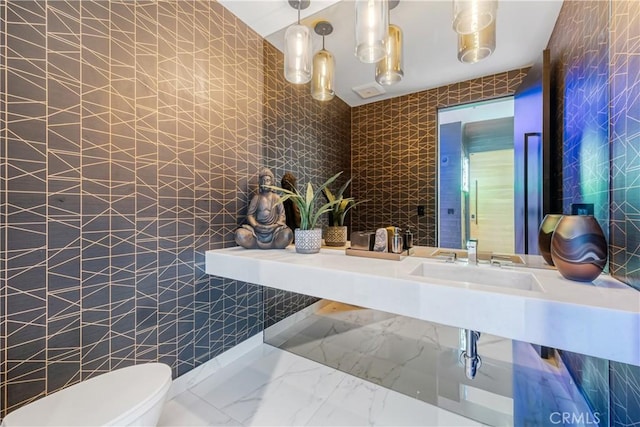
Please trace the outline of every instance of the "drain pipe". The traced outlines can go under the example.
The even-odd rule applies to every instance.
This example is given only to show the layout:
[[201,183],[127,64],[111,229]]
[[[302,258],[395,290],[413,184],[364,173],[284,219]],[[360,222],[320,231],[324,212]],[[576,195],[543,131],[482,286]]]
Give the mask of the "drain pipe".
[[461,361],[464,361],[465,376],[469,379],[474,379],[478,370],[482,363],[480,356],[477,353],[477,341],[480,336],[480,332],[468,329],[464,329],[465,343],[465,348],[460,355]]

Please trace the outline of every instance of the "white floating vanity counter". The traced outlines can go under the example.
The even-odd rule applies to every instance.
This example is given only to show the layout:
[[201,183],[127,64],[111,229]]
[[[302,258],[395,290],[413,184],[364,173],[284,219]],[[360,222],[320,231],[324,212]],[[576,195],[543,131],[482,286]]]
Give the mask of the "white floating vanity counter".
[[236,247],[206,252],[206,270],[209,274],[379,310],[456,327],[471,329],[513,339],[640,366],[640,293],[606,275],[602,275],[592,283],[583,283],[566,280],[555,270],[518,267],[472,266],[413,256],[397,261],[345,256],[344,251],[322,249],[320,253],[311,255],[297,254],[292,246],[283,250],[252,250]]

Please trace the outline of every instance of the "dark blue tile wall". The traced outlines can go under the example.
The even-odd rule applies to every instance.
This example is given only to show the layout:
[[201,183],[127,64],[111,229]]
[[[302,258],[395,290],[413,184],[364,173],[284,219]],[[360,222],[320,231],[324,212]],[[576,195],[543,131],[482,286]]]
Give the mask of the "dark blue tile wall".
[[611,376],[610,380],[611,390],[611,397],[610,401],[611,409],[611,426],[620,427],[632,427],[640,425],[640,367],[616,362],[611,362]]
[[[304,179],[326,179],[335,169],[349,171],[350,110],[340,99],[328,104],[311,103],[307,91],[292,92],[281,84],[282,55],[216,2],[204,1],[0,1],[0,107],[0,219],[0,311],[0,416],[34,399],[74,383],[123,366],[157,360],[170,364],[176,377],[263,330],[263,292],[260,286],[210,276],[205,273],[204,251],[234,245],[234,234],[257,183],[257,172],[264,163],[280,172],[286,169]],[[289,293],[267,297],[283,318],[313,300]],[[279,109],[298,103],[295,117],[289,117],[300,129],[293,135],[269,127],[284,115]],[[276,84],[282,85],[268,92],[279,107],[264,106],[265,85]],[[281,147],[289,147],[289,163],[281,164]]]
[[[227,157],[250,179],[260,164],[260,97],[250,98],[247,92],[238,92],[238,86],[251,87],[259,94],[262,90],[262,40],[216,4],[208,2],[2,2],[3,63],[2,110],[8,120],[2,124],[2,229],[2,243],[2,299],[6,294],[9,310],[3,314],[2,389],[3,410],[8,411],[35,398],[100,373],[131,364],[160,359],[172,366],[177,376],[261,330],[261,290],[253,286],[211,278],[204,273],[204,250],[230,244],[236,223],[235,205],[211,232],[213,199],[229,202],[245,194],[233,178],[223,195],[214,191],[211,177],[224,175],[220,138],[209,136],[233,107],[233,120],[228,120]],[[232,69],[239,63],[249,64],[243,73],[228,73],[223,79],[210,79],[223,68]],[[214,287],[223,290],[223,308],[210,300]],[[211,309],[219,309],[221,325],[211,325]],[[228,331],[223,341],[209,341],[215,331]],[[225,40],[220,24],[225,21],[232,30]],[[226,103],[220,104],[211,95],[224,95]]]
[[607,360],[564,351],[560,354],[574,380],[579,386],[583,394],[590,406],[593,412],[598,414],[602,426],[606,426],[611,417],[610,386],[610,364],[614,363]]
[[[6,202],[6,157],[4,154],[6,151],[6,122],[4,114],[0,114],[0,222],[0,349],[6,348],[5,311],[6,269],[6,259],[4,255],[6,252],[6,211],[7,207]],[[5,360],[5,352],[0,350],[0,416],[4,413],[5,401],[5,389],[4,384],[6,383]],[[0,57],[0,73],[2,76],[0,79],[0,94],[6,93],[5,64],[6,53],[5,42],[5,37],[0,37],[0,50],[3,54]],[[0,0],[0,34],[5,34],[6,22],[6,0]],[[6,96],[0,96],[0,112],[6,111]]]
[[611,80],[610,88],[611,100],[611,150],[612,154],[611,213],[612,217],[611,232],[611,267],[612,273],[640,291],[640,101],[640,62],[638,53],[640,49],[640,2],[632,1],[613,1],[611,13],[611,62],[610,66]]
[[[265,41],[264,46],[264,111],[263,134],[263,154],[264,162],[273,172],[279,186],[282,176],[288,171],[297,178],[297,185],[301,191],[308,182],[318,185],[338,172],[344,172],[333,188],[338,189],[351,175],[351,108],[337,97],[330,102],[319,102],[311,99],[307,85],[291,85],[282,78],[283,56],[274,46]],[[267,288],[264,295],[265,311],[265,327],[269,326],[318,300],[314,297]],[[239,209],[242,215],[247,214],[244,206]],[[327,224],[326,217],[322,217],[321,224]]]
[[[41,2],[6,3],[5,15],[6,52],[5,111],[6,116],[5,155],[12,160],[7,160],[5,193],[6,201],[6,215],[4,219],[6,236],[5,257],[6,261],[5,316],[5,409],[24,401],[30,401],[46,390],[46,302],[47,241],[46,196],[47,192],[46,169],[47,162],[46,145],[47,122],[46,99],[47,74],[46,59],[46,5]],[[21,379],[12,382],[11,378]]]
[[[611,201],[610,262],[612,274],[640,291],[640,75],[640,1],[611,1],[610,53],[611,139],[612,166]],[[640,426],[640,367],[611,362],[611,388],[612,426]]]
[[[640,228],[638,213],[640,209],[640,157],[637,149],[640,145],[638,121],[640,106],[637,101],[640,96],[640,65],[637,60],[640,40],[640,3],[626,0],[605,2],[593,1],[565,1],[549,44],[552,57],[552,83],[556,116],[553,127],[560,150],[556,159],[563,178],[557,193],[562,195],[563,209],[567,213],[571,202],[595,202],[597,218],[609,236],[610,271],[614,276],[640,291],[640,259],[638,255]],[[595,409],[603,413],[609,408],[603,425],[624,426],[640,424],[640,386],[640,368],[563,351],[563,359],[586,397]]]
[[580,2],[568,2],[560,13],[559,22],[569,19],[575,20],[571,31],[561,33],[567,38],[558,43],[557,38],[552,37],[549,46],[551,50],[552,62],[557,63],[561,56],[563,84],[556,88],[561,99],[556,110],[558,123],[562,123],[562,133],[563,213],[571,213],[571,203],[594,203],[595,215],[607,236],[608,235],[609,213],[609,116],[608,111],[609,95],[608,91],[609,67],[609,36],[608,32],[609,8],[607,2],[597,1]]
[[47,295],[47,306],[49,313],[47,336],[47,392],[51,392],[71,383],[79,382],[81,369],[80,307],[81,281],[82,226],[80,181],[81,171],[81,92],[80,75],[82,70],[80,44],[80,3],[59,3],[47,9],[47,20],[49,24],[47,34],[48,59],[47,68],[47,87],[50,94],[47,106],[48,127],[47,134],[47,158],[49,166],[47,172],[47,203],[48,207],[47,254],[48,264],[46,281],[49,285]]

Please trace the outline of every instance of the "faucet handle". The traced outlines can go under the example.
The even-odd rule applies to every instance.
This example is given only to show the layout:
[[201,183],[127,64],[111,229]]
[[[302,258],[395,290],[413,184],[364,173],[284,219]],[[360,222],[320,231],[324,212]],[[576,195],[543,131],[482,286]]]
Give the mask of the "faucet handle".
[[454,263],[457,259],[457,253],[453,251],[449,252],[442,252],[435,258],[443,259],[448,263]]
[[491,254],[490,259],[490,265],[493,266],[501,267],[504,265],[512,265],[514,264],[511,258],[507,255]]

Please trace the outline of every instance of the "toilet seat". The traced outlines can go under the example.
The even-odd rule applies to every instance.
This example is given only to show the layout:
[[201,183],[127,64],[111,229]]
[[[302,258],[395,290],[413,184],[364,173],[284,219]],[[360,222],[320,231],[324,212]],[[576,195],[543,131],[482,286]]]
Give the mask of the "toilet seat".
[[171,384],[171,370],[167,365],[160,363],[148,363],[115,370],[76,384],[35,401],[8,414],[2,422],[2,427],[33,426],[87,426],[126,425],[140,415],[145,413],[160,399],[164,399]]

